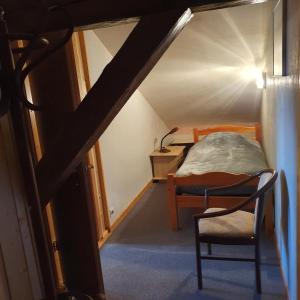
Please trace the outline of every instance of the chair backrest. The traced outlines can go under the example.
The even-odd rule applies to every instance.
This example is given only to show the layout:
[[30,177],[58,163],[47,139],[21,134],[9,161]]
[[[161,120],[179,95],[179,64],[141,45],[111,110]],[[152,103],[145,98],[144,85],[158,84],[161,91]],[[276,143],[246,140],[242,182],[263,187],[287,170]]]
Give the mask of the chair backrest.
[[266,204],[267,197],[267,193],[272,189],[277,178],[277,173],[276,171],[271,169],[267,169],[267,170],[262,171],[260,177],[257,189],[258,196],[256,200],[255,211],[255,219],[254,226],[253,230],[256,235],[259,234],[260,227],[262,223],[264,217],[264,213]]

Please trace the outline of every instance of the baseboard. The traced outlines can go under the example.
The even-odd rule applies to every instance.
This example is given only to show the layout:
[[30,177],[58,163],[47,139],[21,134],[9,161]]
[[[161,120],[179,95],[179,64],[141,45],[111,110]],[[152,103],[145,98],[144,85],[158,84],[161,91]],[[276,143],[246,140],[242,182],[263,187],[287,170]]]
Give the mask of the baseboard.
[[129,204],[125,210],[120,214],[112,224],[110,230],[110,231],[104,238],[99,241],[98,242],[98,247],[101,248],[105,243],[111,235],[118,227],[124,220],[129,214],[143,196],[153,185],[152,179],[151,181],[146,184],[143,188]]
[[288,300],[290,299],[289,293],[288,284],[284,275],[284,273],[282,267],[280,252],[278,243],[276,235],[276,233],[275,232],[274,237],[276,248],[277,256],[279,261],[279,265],[281,276],[282,277],[285,289],[285,294]]

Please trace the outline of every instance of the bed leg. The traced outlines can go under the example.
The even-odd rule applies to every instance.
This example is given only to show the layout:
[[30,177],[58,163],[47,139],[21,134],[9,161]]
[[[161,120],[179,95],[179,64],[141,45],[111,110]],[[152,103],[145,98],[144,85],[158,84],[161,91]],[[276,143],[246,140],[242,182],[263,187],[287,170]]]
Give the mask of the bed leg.
[[169,174],[168,177],[168,202],[169,214],[170,226],[172,230],[177,230],[179,229],[178,224],[178,210],[176,200],[176,190],[174,180],[174,176],[171,174]]
[[267,204],[265,210],[265,230],[268,236],[272,236],[272,235],[274,231],[274,193],[272,192],[266,197],[270,197],[269,199],[265,199],[267,200]]

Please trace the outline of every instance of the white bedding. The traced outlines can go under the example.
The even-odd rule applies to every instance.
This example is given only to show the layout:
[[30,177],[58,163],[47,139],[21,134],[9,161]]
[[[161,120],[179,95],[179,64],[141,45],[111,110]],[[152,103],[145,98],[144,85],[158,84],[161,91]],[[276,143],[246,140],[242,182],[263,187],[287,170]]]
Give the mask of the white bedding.
[[218,132],[210,134],[205,137],[191,148],[182,166],[176,171],[176,176],[188,176],[193,174],[198,175],[210,172],[225,172],[235,174],[248,174],[250,175],[268,167],[261,147],[258,142],[251,140],[237,133],[231,132]]

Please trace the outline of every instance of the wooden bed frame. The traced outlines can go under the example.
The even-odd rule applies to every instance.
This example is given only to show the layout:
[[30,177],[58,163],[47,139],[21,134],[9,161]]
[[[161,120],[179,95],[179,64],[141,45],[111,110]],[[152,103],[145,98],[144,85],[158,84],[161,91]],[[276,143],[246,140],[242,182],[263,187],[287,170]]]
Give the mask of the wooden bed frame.
[[[168,202],[171,228],[178,231],[179,227],[178,212],[180,208],[186,208],[188,207],[205,209],[206,207],[204,196],[194,195],[176,195],[176,187],[181,186],[198,186],[213,187],[233,184],[250,177],[248,174],[242,174],[236,175],[223,172],[213,172],[200,175],[193,175],[182,177],[176,177],[175,174],[168,174]],[[203,129],[204,130],[195,129],[193,130],[194,136],[194,142],[198,141],[200,136],[204,136],[214,132],[222,132],[226,131],[235,132],[242,134],[261,142],[261,128],[259,123],[253,126],[239,126],[227,125]],[[208,207],[222,207],[227,208],[239,203],[248,197],[226,196],[209,196]],[[267,227],[268,231],[272,230],[273,226],[272,216],[272,212],[268,213],[269,207],[266,211],[268,216]],[[257,186],[257,182],[251,182],[250,186]],[[248,207],[249,211],[254,207]]]

